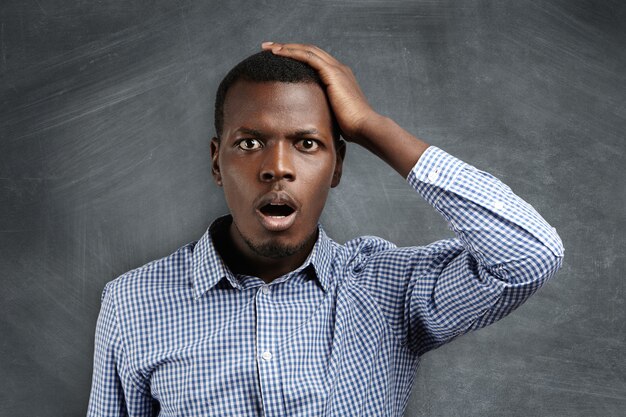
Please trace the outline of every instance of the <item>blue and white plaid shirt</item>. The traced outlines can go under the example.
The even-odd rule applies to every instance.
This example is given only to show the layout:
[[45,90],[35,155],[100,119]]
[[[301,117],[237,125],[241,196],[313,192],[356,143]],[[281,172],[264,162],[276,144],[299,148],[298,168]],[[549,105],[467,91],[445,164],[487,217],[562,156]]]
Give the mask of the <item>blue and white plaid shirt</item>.
[[188,244],[171,255],[124,274],[106,285],[96,331],[93,380],[88,416],[401,416],[405,410],[421,355],[462,334],[497,321],[520,305],[557,271],[562,263],[563,247],[557,232],[530,206],[497,179],[431,145],[422,156],[406,180],[443,215],[456,236],[421,247],[400,248],[382,239],[365,235],[341,245],[329,239],[320,226],[318,240],[304,265],[267,285],[258,278],[231,274],[216,252],[210,232],[225,219],[219,219],[197,243]]

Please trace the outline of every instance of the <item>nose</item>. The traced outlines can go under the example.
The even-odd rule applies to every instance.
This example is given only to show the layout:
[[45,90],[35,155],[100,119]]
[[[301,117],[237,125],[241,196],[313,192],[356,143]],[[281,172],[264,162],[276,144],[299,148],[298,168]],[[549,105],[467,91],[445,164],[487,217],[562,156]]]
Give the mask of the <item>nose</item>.
[[260,176],[261,181],[266,182],[285,180],[291,181],[295,180],[295,171],[290,150],[290,144],[286,141],[279,141],[266,148],[262,166],[261,165]]

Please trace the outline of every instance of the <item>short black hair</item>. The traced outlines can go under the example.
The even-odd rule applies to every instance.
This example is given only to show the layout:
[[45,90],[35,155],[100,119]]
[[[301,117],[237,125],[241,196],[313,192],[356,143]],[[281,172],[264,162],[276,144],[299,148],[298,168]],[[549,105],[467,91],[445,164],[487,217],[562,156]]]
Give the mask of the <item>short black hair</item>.
[[[237,81],[242,80],[253,82],[274,82],[297,83],[317,83],[325,93],[325,87],[316,70],[304,63],[293,59],[276,55],[269,51],[263,51],[254,54],[243,60],[230,70],[221,82],[216,93],[214,121],[217,139],[220,140],[223,128],[224,118],[224,103],[228,91]],[[333,114],[331,113],[333,137],[336,142],[340,139],[339,130]]]

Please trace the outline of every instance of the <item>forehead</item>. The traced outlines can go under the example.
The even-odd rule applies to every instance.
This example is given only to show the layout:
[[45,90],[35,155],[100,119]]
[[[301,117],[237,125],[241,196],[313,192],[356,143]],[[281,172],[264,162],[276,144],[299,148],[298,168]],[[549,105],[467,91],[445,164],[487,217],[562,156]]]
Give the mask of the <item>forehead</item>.
[[253,82],[239,80],[229,89],[225,99],[224,108],[224,133],[235,130],[243,126],[249,128],[264,129],[290,129],[315,128],[321,131],[323,129],[329,132],[332,130],[332,115],[324,92],[317,83]]

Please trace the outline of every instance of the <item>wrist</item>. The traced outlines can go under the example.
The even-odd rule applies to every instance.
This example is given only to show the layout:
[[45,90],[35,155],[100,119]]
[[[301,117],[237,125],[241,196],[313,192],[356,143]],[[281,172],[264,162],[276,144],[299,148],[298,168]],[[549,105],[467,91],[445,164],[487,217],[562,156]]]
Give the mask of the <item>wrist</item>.
[[367,148],[374,144],[378,138],[385,137],[384,132],[388,130],[387,126],[392,120],[372,110],[367,114],[362,117],[354,136],[354,141]]
[[382,159],[386,162],[405,178],[426,149],[430,146],[425,142],[417,138],[399,126],[396,122],[389,118],[376,113],[373,113],[363,121],[361,132],[357,143],[364,147]]

